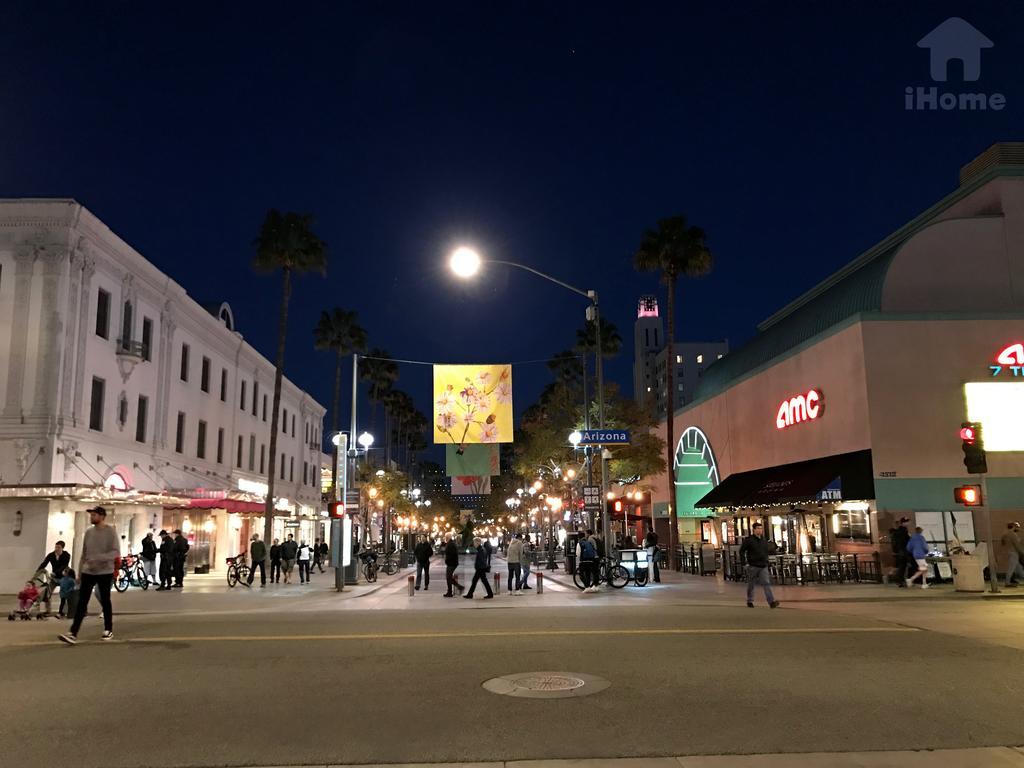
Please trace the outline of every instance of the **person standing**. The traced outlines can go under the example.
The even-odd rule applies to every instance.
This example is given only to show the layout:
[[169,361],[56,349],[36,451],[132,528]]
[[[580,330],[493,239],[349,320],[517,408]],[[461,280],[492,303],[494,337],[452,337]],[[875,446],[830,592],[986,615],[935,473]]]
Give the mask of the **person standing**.
[[453,535],[449,533],[445,538],[446,541],[444,554],[446,569],[446,582],[447,590],[443,597],[453,597],[453,588],[457,588],[461,594],[464,590],[464,587],[456,581],[454,577],[459,564],[459,553]]
[[513,595],[521,595],[522,575],[522,566],[521,562],[523,549],[523,542],[519,533],[509,543],[506,554],[508,573],[508,591]]
[[910,539],[910,535],[906,525],[909,521],[905,516],[898,521],[898,525],[890,531],[890,544],[894,559],[895,572],[894,577],[900,588],[906,588],[906,581],[910,560],[907,548]]
[[247,586],[251,586],[254,580],[256,568],[260,569],[261,587],[265,587],[266,581],[265,561],[267,556],[267,552],[265,544],[260,538],[258,534],[253,534],[250,546],[250,560],[251,566],[247,582]]
[[161,540],[161,544],[158,551],[160,557],[159,572],[160,585],[156,591],[165,591],[171,589],[175,567],[175,544],[174,539],[170,536],[166,530],[160,530],[159,535]]
[[303,539],[299,545],[297,551],[297,560],[300,578],[300,583],[305,583],[310,580],[311,572],[310,568],[312,556],[311,549],[307,543]]
[[907,545],[907,552],[916,564],[916,571],[913,576],[906,579],[906,586],[909,588],[920,576],[922,589],[927,589],[929,586],[927,579],[928,564],[926,559],[928,552],[928,547],[927,542],[923,534],[923,528],[917,526]]
[[754,594],[755,586],[761,584],[768,604],[773,609],[778,607],[779,603],[775,598],[771,589],[769,567],[769,543],[763,536],[763,524],[756,521],[752,527],[752,534],[744,539],[740,547],[739,556],[741,565],[746,565],[747,585],[747,607],[754,608]]
[[286,540],[281,546],[282,567],[284,574],[284,583],[290,583],[291,575],[295,565],[299,545],[295,542],[292,534],[288,534]]
[[421,584],[421,576],[423,585],[425,591],[429,589],[429,569],[430,559],[433,553],[432,547],[425,536],[420,536],[417,544],[414,549],[414,555],[416,562],[416,572],[415,589],[419,591]]
[[99,506],[87,510],[92,527],[84,533],[78,581],[81,585],[80,594],[73,621],[69,632],[59,636],[60,640],[70,645],[77,643],[77,636],[87,612],[88,604],[95,587],[102,609],[104,628],[102,640],[113,640],[111,589],[115,571],[120,557],[120,543],[114,528],[106,524],[106,510]]
[[281,546],[278,539],[274,538],[269,551],[270,561],[270,577],[271,583],[280,583],[281,573]]
[[531,566],[531,544],[528,539],[523,539],[522,553],[520,559],[521,570],[520,585],[520,590],[533,590],[527,582]]
[[62,618],[69,617],[76,607],[72,598],[76,587],[76,578],[73,569],[66,568],[64,574],[61,578],[59,584],[59,593],[60,599],[58,616]]
[[1021,556],[1024,552],[1019,532],[1021,525],[1017,522],[1009,522],[1007,526],[1007,530],[1001,538],[1001,544],[1006,550],[1007,559],[1006,580],[1006,587],[1017,587],[1019,580],[1024,579],[1024,568],[1021,564]]
[[141,542],[142,550],[141,557],[146,578],[151,583],[156,584],[156,566],[157,546],[153,538],[152,532],[148,532]]
[[180,529],[176,529],[174,543],[174,574],[175,582],[173,586],[177,588],[183,588],[183,581],[185,573],[185,567],[187,556],[190,546],[187,539]]
[[660,570],[658,561],[659,555],[658,545],[659,539],[658,535],[653,528],[646,535],[644,543],[644,547],[648,555],[649,568],[652,568],[652,578],[655,583],[660,583]]
[[473,539],[476,546],[476,553],[474,567],[474,575],[468,592],[464,595],[464,599],[472,599],[474,591],[479,581],[482,582],[487,593],[484,599],[492,599],[494,596],[486,574],[490,571],[489,558],[489,554],[481,538],[477,537]]
[[576,557],[584,592],[598,592],[597,580],[598,576],[596,571],[597,563],[597,550],[589,530],[577,540]]

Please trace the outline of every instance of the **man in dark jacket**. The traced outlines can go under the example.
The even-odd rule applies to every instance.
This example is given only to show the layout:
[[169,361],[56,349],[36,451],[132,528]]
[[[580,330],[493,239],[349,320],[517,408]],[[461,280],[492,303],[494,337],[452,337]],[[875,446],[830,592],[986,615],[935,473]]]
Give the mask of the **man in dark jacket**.
[[774,597],[770,584],[770,576],[768,567],[769,543],[763,536],[763,525],[759,522],[755,522],[752,528],[752,535],[745,538],[740,548],[739,556],[741,564],[746,564],[747,582],[747,607],[754,608],[754,593],[755,585],[760,584],[763,588],[767,602],[771,608],[777,608],[779,603]]
[[150,583],[157,583],[156,574],[156,568],[157,546],[154,540],[151,532],[148,532],[141,543],[142,549],[141,557],[144,569],[147,579]]
[[298,543],[294,541],[293,534],[288,534],[286,540],[281,546],[280,552],[283,563],[284,579],[286,584],[290,583],[291,575],[294,569],[298,553]]
[[905,516],[899,520],[897,527],[890,530],[890,545],[894,557],[895,569],[894,578],[899,588],[906,588],[905,580],[908,574],[908,567],[911,561],[907,549],[910,538],[909,530],[906,525],[909,521]]
[[433,548],[428,542],[425,536],[421,536],[419,541],[414,549],[414,554],[416,562],[416,576],[415,589],[419,591],[421,583],[421,576],[423,585],[425,591],[429,589],[429,567],[430,559],[433,553]]
[[182,588],[185,571],[185,565],[187,556],[190,546],[187,539],[183,534],[181,529],[175,530],[174,549],[174,574],[175,582],[173,586],[177,588]]
[[452,534],[447,534],[444,556],[445,557],[447,590],[443,597],[453,597],[453,588],[457,588],[461,594],[464,590],[464,586],[458,583],[454,577],[459,564],[459,551]]
[[174,539],[170,536],[166,530],[161,530],[159,534],[161,540],[161,544],[158,551],[160,556],[159,574],[160,584],[156,591],[163,591],[171,589],[174,572],[175,546]]
[[465,599],[472,599],[474,591],[478,582],[482,582],[487,593],[484,599],[492,599],[494,595],[486,575],[490,571],[489,560],[489,554],[481,539],[478,537],[473,540],[476,547],[476,553],[474,569],[474,576],[472,580],[470,588],[464,596]]
[[57,541],[53,551],[49,553],[39,565],[36,570],[38,571],[45,570],[47,566],[51,566],[53,578],[59,580],[63,575],[66,568],[70,567],[71,555],[65,548],[65,541]]
[[272,542],[269,552],[270,560],[270,579],[272,583],[280,583],[281,573],[281,559],[282,561],[281,547],[279,540],[275,538]]
[[648,554],[649,567],[653,570],[653,582],[660,583],[659,551],[658,548],[659,536],[652,528],[647,534],[644,543],[644,547]]
[[254,580],[256,569],[260,569],[261,587],[265,587],[266,581],[265,562],[267,555],[266,545],[261,541],[258,534],[253,534],[250,546],[250,570],[247,582],[247,586],[251,586]]

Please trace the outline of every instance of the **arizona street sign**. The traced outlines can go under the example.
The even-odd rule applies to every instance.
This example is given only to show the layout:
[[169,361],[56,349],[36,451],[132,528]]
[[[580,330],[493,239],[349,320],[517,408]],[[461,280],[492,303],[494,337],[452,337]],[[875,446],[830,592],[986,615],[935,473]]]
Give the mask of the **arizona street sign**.
[[619,444],[628,445],[630,442],[629,430],[590,429],[592,430],[580,430],[581,439],[578,445],[598,445]]

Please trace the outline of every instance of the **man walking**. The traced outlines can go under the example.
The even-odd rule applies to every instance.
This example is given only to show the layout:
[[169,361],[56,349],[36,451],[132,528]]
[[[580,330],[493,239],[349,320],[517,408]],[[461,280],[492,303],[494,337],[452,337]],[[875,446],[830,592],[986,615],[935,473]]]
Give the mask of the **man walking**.
[[1019,579],[1024,579],[1024,568],[1021,564],[1021,556],[1024,552],[1019,532],[1020,526],[1018,522],[1007,523],[1007,530],[1001,539],[1001,543],[1006,550],[1007,559],[1006,582],[1006,587],[1017,587]]
[[104,625],[102,640],[113,640],[112,619],[111,588],[120,553],[120,544],[115,530],[106,524],[106,510],[102,507],[87,509],[92,527],[85,532],[83,540],[78,580],[80,584],[80,593],[74,619],[69,632],[58,636],[60,640],[70,645],[77,643],[77,636],[86,615],[89,601],[95,586],[101,603]]
[[520,560],[522,571],[520,581],[520,590],[533,590],[527,583],[531,567],[531,559],[532,555],[531,548],[531,544],[527,538],[523,540],[522,554]]
[[479,581],[482,582],[487,593],[484,599],[492,599],[494,596],[486,574],[490,571],[489,558],[488,550],[484,547],[482,538],[477,537],[473,539],[476,546],[476,552],[474,568],[474,574],[470,588],[464,596],[464,599],[472,599],[474,591]]
[[890,545],[894,556],[895,570],[895,580],[900,588],[906,588],[905,580],[908,575],[909,555],[907,551],[907,545],[910,539],[910,535],[906,525],[909,521],[905,516],[898,521],[898,525],[890,531]]
[[513,595],[521,595],[522,571],[521,561],[523,548],[523,542],[521,538],[521,534],[517,533],[508,546],[506,555],[508,572],[508,591]]
[[281,546],[281,552],[282,566],[284,574],[284,583],[290,583],[291,575],[294,568],[298,550],[298,544],[295,542],[292,534],[288,534],[286,540]]
[[320,539],[316,539],[313,548],[313,566],[319,569],[320,574],[324,572],[323,565],[323,550],[326,545],[322,545]]
[[270,561],[270,577],[271,583],[280,583],[281,573],[281,546],[278,539],[274,538],[269,551]]
[[446,542],[444,555],[446,568],[446,582],[447,590],[443,597],[453,597],[453,588],[457,588],[461,594],[464,590],[464,587],[456,582],[454,576],[459,564],[459,555],[458,548],[454,540],[453,535],[449,533],[446,536]]
[[660,584],[660,570],[658,561],[659,553],[658,547],[659,537],[655,530],[652,528],[645,537],[644,546],[647,552],[649,567],[652,571],[653,581]]
[[177,588],[183,588],[183,581],[185,573],[185,565],[187,556],[190,546],[187,539],[179,528],[175,530],[174,551],[174,572],[175,582],[173,586]]
[[151,583],[157,583],[156,576],[156,566],[157,546],[154,540],[151,532],[148,532],[141,543],[142,549],[141,557],[145,574],[147,579]]
[[158,551],[160,557],[159,572],[160,585],[156,591],[165,591],[171,589],[174,574],[175,544],[173,539],[166,530],[160,530],[159,535],[161,540],[161,544]]
[[261,588],[265,587],[266,582],[265,561],[267,554],[266,546],[260,539],[259,534],[253,534],[250,546],[250,558],[251,566],[247,582],[247,586],[251,586],[254,580],[256,568],[260,569]]
[[752,527],[752,535],[745,538],[741,545],[739,555],[741,565],[746,564],[747,586],[747,607],[754,608],[754,591],[757,584],[762,586],[766,600],[771,608],[777,608],[780,604],[775,598],[771,589],[768,565],[769,549],[769,544],[763,536],[763,525],[756,521]]
[[921,580],[921,586],[923,590],[929,588],[927,577],[928,565],[927,561],[928,547],[927,542],[923,534],[923,528],[917,526],[907,546],[907,550],[917,567],[916,571],[912,577],[906,579],[906,586],[909,588],[919,577]]
[[576,550],[577,566],[580,570],[580,577],[583,584],[583,592],[599,592],[597,584],[598,579],[597,564],[597,548],[594,543],[591,532],[587,530],[578,540]]
[[297,551],[297,560],[299,569],[300,583],[306,583],[310,580],[311,572],[310,568],[312,558],[311,549],[304,540],[300,542]]
[[415,589],[419,591],[421,584],[421,576],[423,585],[425,591],[429,589],[429,567],[430,559],[433,553],[432,547],[428,542],[426,536],[420,536],[419,541],[414,549],[414,555],[416,562],[416,572]]

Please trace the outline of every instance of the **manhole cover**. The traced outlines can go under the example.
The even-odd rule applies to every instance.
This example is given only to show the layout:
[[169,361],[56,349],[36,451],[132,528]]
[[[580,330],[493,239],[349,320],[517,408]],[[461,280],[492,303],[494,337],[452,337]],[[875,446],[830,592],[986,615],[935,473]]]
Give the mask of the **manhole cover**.
[[558,672],[531,672],[503,676],[487,680],[482,684],[485,689],[496,694],[528,698],[564,698],[590,695],[601,691],[610,686],[610,682],[602,678],[582,673]]

